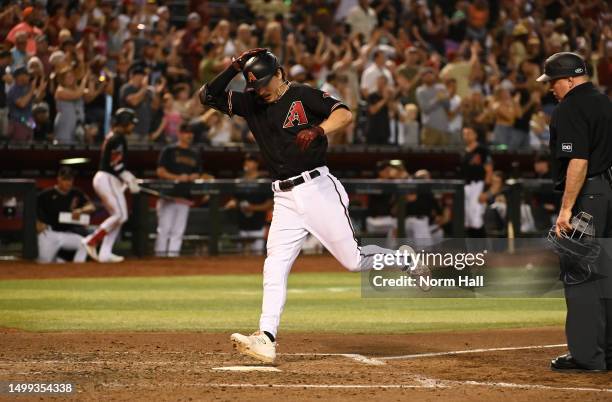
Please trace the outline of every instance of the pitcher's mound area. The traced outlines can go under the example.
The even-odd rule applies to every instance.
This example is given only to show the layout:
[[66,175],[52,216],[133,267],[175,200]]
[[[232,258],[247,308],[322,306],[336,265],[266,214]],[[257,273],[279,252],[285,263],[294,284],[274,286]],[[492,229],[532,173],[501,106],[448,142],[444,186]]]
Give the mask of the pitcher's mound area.
[[551,400],[612,400],[612,374],[562,374],[549,371],[549,360],[565,351],[563,331],[557,328],[544,328],[450,333],[421,333],[402,335],[282,334],[279,340],[279,356],[276,366],[261,365],[249,358],[238,356],[232,351],[228,334],[186,333],[31,333],[7,330],[0,331],[0,381],[70,382],[76,384],[78,400],[198,400],[255,401],[356,400],[372,402],[416,400],[457,401],[489,400],[526,401]]

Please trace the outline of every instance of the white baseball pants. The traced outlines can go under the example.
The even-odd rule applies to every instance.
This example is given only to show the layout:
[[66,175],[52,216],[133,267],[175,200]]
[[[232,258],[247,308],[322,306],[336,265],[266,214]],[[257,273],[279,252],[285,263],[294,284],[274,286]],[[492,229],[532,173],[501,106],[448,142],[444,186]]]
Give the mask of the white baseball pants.
[[38,262],[43,263],[51,263],[55,261],[58,251],[61,249],[76,251],[73,262],[85,262],[87,255],[86,249],[85,248],[81,241],[84,238],[79,234],[68,232],[59,232],[48,228],[37,235],[38,243]]
[[359,247],[354,235],[348,212],[349,198],[343,186],[329,171],[327,167],[321,167],[317,169],[322,174],[312,180],[308,174],[302,174],[306,182],[286,192],[275,191],[273,216],[267,243],[267,257],[264,264],[262,313],[260,319],[260,330],[269,332],[276,336],[287,293],[287,281],[291,268],[301,249],[302,244],[308,233],[314,235],[333,256],[348,270],[355,272],[371,269],[373,264],[373,255],[380,253],[391,253],[395,251],[372,245]]
[[155,244],[155,253],[159,256],[179,256],[189,213],[189,206],[168,200],[158,199],[156,206],[158,221],[157,232],[157,236]]

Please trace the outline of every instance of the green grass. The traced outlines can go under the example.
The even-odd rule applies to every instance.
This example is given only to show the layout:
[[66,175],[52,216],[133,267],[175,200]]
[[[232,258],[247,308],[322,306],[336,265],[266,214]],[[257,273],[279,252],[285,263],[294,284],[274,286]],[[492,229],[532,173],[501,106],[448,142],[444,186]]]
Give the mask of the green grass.
[[[212,275],[184,277],[109,278],[33,280],[14,280],[0,281],[0,326],[35,331],[192,331],[223,332],[255,329],[258,322],[261,302],[261,275]],[[564,322],[565,308],[563,299],[542,298],[526,299],[454,299],[418,298],[374,299],[361,297],[360,276],[346,273],[300,273],[290,275],[288,300],[281,324],[283,331],[306,331],[380,333],[400,333],[414,331],[464,330],[473,329],[560,325]]]

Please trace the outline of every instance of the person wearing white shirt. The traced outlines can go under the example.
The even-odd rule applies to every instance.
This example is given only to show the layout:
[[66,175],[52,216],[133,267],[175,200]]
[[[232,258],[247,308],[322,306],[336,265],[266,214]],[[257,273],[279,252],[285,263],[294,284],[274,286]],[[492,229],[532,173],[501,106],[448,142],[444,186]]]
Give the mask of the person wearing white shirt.
[[462,99],[457,93],[457,83],[454,78],[450,78],[444,81],[447,89],[449,98],[449,108],[447,112],[449,121],[448,122],[448,130],[450,134],[450,144],[454,145],[458,145],[462,144],[461,132],[463,125],[463,118],[461,110],[461,105]]
[[369,5],[369,0],[359,0],[358,5],[354,6],[349,12],[346,21],[351,27],[351,33],[361,33],[366,39],[370,37],[370,35],[377,24],[377,19],[376,12]]
[[377,81],[379,77],[383,75],[387,78],[387,82],[389,86],[394,87],[394,81],[391,71],[385,67],[386,57],[383,51],[379,50],[376,50],[373,55],[373,63],[364,70],[361,77],[361,90],[365,98],[377,90]]

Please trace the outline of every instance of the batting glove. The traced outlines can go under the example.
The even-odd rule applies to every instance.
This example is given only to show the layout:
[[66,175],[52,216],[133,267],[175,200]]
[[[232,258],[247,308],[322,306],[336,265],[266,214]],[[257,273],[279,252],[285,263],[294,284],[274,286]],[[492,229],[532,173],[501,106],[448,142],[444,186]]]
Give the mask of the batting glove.
[[242,71],[247,61],[251,58],[259,54],[264,53],[268,50],[264,48],[255,48],[246,51],[236,58],[232,58],[232,64],[234,68],[238,71]]
[[319,126],[315,126],[299,131],[295,141],[299,149],[304,152],[317,137],[325,135],[324,129]]

